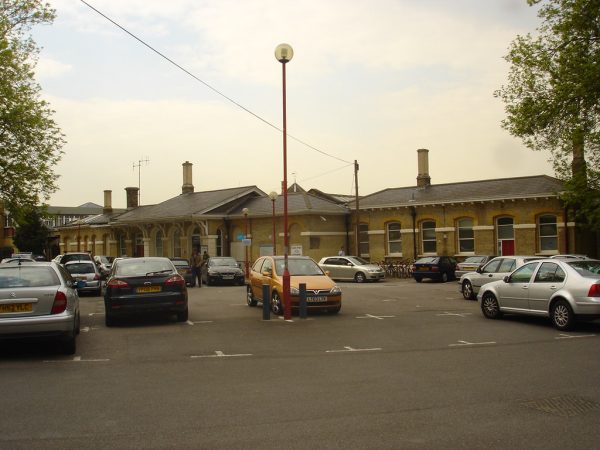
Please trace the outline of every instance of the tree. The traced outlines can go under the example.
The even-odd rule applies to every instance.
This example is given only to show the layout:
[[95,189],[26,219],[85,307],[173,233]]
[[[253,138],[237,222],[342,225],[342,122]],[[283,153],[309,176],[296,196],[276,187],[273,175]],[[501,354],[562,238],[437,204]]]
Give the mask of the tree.
[[507,85],[495,92],[495,96],[503,99],[507,116],[501,125],[513,135],[521,138],[529,149],[550,151],[556,175],[565,181],[566,191],[562,198],[565,203],[574,213],[576,219],[585,223],[592,229],[600,230],[600,1],[594,0],[527,0],[530,6],[542,3],[538,15],[543,21],[536,35],[518,36],[511,44],[505,60],[511,64]]
[[22,216],[21,222],[16,229],[13,241],[17,248],[21,251],[30,252],[38,254],[44,254],[47,245],[47,241],[50,234],[48,227],[44,224],[41,213],[35,208],[27,210]]
[[64,141],[61,131],[52,118],[54,112],[46,101],[40,98],[41,87],[34,80],[34,71],[39,51],[29,33],[31,27],[37,24],[52,23],[55,13],[48,4],[37,0],[0,0],[0,197],[0,201],[17,221],[22,217],[26,210],[31,209],[48,199],[50,194],[57,190],[56,179],[53,168],[61,158]]

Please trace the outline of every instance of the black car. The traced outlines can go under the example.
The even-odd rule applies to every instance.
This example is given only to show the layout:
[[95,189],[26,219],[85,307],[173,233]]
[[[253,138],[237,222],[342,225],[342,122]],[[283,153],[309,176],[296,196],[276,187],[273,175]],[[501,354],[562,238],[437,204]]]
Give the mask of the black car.
[[419,258],[412,266],[412,274],[416,282],[421,282],[423,278],[428,278],[437,281],[445,282],[456,278],[455,273],[457,261],[453,257],[445,256],[431,256]]
[[195,285],[195,277],[189,262],[186,258],[170,258],[176,268],[178,272],[185,280],[187,286],[194,287]]
[[168,258],[160,257],[143,257],[135,258],[115,259],[106,285],[104,298],[105,308],[105,320],[106,326],[112,326],[117,316],[136,313],[155,312],[176,313],[178,322],[188,321],[188,297],[185,279],[178,273],[176,268]]
[[210,257],[202,267],[201,274],[202,282],[208,285],[219,283],[224,283],[241,285],[245,285],[245,275],[238,263],[233,257]]

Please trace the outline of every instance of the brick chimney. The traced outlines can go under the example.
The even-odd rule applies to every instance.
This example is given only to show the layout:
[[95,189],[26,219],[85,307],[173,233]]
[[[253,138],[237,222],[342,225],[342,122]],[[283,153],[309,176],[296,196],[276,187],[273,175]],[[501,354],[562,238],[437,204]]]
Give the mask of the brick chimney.
[[126,202],[127,209],[137,208],[138,206],[138,198],[139,188],[137,187],[125,187],[127,199],[126,197],[127,204]]
[[429,149],[418,149],[418,166],[417,187],[428,187],[431,183],[431,179],[429,175],[429,170],[428,155]]
[[110,190],[104,190],[104,199],[103,214],[109,214],[113,212],[112,203],[112,191]]
[[194,187],[192,183],[192,168],[193,164],[188,161],[182,164],[183,168],[183,177],[182,194],[193,193],[194,191]]

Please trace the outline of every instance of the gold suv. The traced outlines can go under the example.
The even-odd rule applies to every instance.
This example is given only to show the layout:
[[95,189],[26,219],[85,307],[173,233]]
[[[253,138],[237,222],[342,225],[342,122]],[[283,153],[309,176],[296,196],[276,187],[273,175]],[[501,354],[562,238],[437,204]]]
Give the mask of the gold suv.
[[[314,260],[305,256],[288,256],[288,269],[290,276],[291,305],[293,310],[299,310],[299,286],[302,282],[306,285],[307,305],[309,310],[324,310],[334,313],[340,312],[341,306],[341,290],[318,265]],[[284,256],[264,256],[256,260],[252,266],[247,284],[247,302],[249,306],[255,306],[259,302],[263,302],[262,294],[263,284],[269,285],[270,304],[272,312],[279,315],[283,314],[283,278]]]

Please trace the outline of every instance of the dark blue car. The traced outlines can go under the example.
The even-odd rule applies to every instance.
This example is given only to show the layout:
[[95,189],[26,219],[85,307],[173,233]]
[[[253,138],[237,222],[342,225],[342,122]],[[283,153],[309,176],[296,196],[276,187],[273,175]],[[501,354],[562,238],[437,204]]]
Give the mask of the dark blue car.
[[425,277],[436,281],[446,282],[455,279],[456,261],[453,257],[445,256],[430,256],[420,258],[412,265],[412,274],[416,282],[421,282]]

